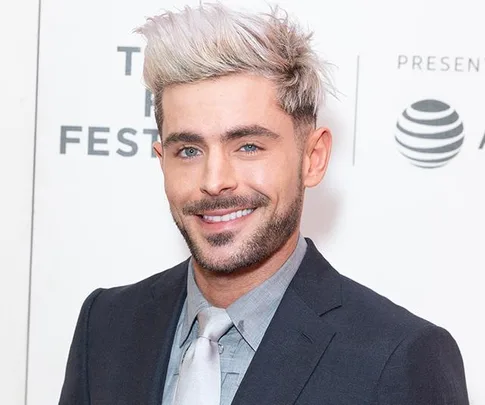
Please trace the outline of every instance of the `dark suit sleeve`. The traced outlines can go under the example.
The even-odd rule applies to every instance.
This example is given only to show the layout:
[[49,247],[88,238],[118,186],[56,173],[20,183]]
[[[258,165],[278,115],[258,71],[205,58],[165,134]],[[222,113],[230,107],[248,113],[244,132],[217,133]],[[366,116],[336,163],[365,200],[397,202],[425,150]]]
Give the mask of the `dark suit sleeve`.
[[65,377],[60,396],[59,405],[89,405],[89,393],[87,373],[88,342],[88,332],[90,312],[94,302],[103,289],[97,289],[90,294],[83,303],[78,319],[70,349],[65,373]]
[[393,352],[382,372],[378,387],[378,405],[465,405],[469,404],[462,358],[458,347],[455,341],[447,331],[434,325],[429,325],[404,339]]

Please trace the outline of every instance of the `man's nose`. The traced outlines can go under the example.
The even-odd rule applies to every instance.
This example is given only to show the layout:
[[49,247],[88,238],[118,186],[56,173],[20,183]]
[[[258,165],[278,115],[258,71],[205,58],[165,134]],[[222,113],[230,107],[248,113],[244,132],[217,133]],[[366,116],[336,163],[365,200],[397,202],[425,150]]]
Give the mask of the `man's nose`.
[[209,156],[205,163],[204,172],[200,189],[202,192],[211,196],[216,196],[235,189],[237,185],[235,173],[233,165],[232,165],[229,157],[223,153],[218,151],[219,152],[212,152]]

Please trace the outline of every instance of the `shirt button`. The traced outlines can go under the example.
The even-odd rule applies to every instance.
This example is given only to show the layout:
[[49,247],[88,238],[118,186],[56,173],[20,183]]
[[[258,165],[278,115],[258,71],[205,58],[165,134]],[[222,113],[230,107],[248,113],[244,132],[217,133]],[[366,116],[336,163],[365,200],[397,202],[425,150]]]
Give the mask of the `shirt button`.
[[222,354],[224,350],[224,346],[223,345],[219,343],[218,345],[219,349],[219,354]]

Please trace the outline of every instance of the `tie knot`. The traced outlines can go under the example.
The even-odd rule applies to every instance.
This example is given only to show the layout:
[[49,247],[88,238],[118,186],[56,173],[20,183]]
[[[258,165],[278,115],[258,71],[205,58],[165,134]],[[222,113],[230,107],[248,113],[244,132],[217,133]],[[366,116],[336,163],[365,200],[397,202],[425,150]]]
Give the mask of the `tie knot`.
[[233,323],[230,318],[225,309],[221,308],[213,307],[208,307],[199,312],[197,316],[199,324],[199,329],[198,336],[207,338],[212,341],[217,342],[226,331],[231,327]]

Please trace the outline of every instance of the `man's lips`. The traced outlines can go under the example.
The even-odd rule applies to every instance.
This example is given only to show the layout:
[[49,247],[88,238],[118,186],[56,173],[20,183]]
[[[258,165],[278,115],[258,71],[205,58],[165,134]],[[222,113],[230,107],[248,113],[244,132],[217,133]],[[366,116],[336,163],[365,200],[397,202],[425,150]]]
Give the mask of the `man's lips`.
[[239,208],[237,209],[231,209],[221,210],[207,211],[202,214],[197,215],[205,222],[210,223],[228,222],[236,220],[237,219],[245,217],[251,214],[256,209],[252,208]]

